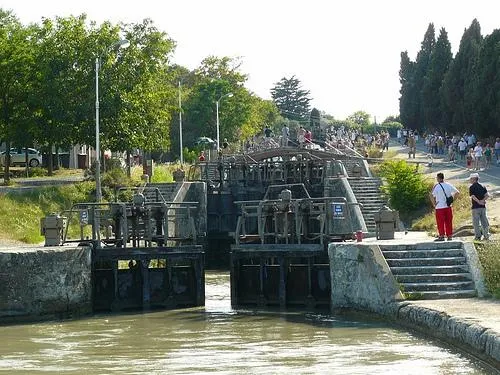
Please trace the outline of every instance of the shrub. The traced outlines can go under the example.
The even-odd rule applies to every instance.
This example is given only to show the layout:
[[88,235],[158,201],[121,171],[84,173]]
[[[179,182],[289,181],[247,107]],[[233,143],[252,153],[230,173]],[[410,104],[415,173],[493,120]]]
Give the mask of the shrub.
[[369,158],[382,158],[383,156],[383,151],[379,148],[375,146],[369,146],[366,151]]
[[388,160],[381,164],[379,172],[382,177],[387,181],[382,187],[382,191],[388,196],[391,207],[399,211],[402,216],[408,215],[413,211],[427,204],[427,200],[430,189],[430,183],[425,180],[422,175],[417,172],[414,166],[409,165],[405,160]]
[[186,146],[183,150],[183,156],[184,162],[189,163],[193,163],[196,161],[201,150],[193,149],[195,150],[189,150]]
[[29,169],[29,176],[32,177],[44,177],[48,175],[48,174],[47,170],[40,167],[33,167]]

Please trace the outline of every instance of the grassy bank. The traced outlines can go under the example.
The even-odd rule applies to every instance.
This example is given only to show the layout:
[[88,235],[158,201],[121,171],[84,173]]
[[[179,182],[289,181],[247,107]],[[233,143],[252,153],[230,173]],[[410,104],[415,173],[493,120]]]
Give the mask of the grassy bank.
[[483,276],[484,276],[487,289],[495,298],[500,299],[500,243],[495,241],[487,242],[482,242],[476,241],[475,244],[482,267]]
[[[4,194],[0,194],[0,239],[18,241],[29,244],[40,243],[45,240],[40,233],[40,219],[52,213],[60,213],[71,208],[72,204],[84,202],[93,202],[95,198],[95,181],[86,181],[69,185],[40,187],[33,189]],[[103,174],[102,182],[106,197],[111,200],[115,186],[136,185],[141,184],[142,167],[135,167],[132,171],[131,179],[127,178],[124,172],[116,170]],[[180,165],[157,165],[154,171],[152,182],[173,182],[172,174]],[[187,171],[187,165],[183,167]]]
[[[453,216],[454,228],[458,228],[464,225],[471,224],[471,205],[468,190],[470,185],[464,184],[456,185],[456,187],[459,191],[459,194],[453,204]],[[429,202],[427,208],[421,217],[416,219],[412,222],[411,229],[418,231],[426,231],[433,235],[437,235],[436,228],[435,212],[432,208],[429,198]]]
[[45,216],[52,213],[57,213],[70,208],[73,203],[89,201],[93,200],[92,196],[94,189],[94,183],[90,182],[84,182],[71,185],[43,187],[27,191],[22,191],[14,193],[0,194],[0,239],[5,239],[19,241],[27,243],[38,243],[43,242],[44,238],[40,235],[40,219]]

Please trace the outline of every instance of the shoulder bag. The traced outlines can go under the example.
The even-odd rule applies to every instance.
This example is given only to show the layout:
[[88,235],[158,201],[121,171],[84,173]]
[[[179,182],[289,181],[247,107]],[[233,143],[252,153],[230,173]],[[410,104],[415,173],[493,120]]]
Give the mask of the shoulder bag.
[[454,200],[454,197],[452,195],[448,196],[447,196],[445,191],[442,185],[441,184],[440,182],[439,184],[441,187],[446,198],[446,202],[448,207],[452,207],[451,206]]

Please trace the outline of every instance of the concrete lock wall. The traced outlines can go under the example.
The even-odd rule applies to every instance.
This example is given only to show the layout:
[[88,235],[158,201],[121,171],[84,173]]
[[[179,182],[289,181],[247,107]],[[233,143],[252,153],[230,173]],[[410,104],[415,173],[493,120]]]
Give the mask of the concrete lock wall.
[[351,308],[386,314],[392,309],[394,301],[403,301],[403,296],[395,279],[378,245],[361,245],[345,243],[331,243],[328,250],[329,254],[332,289],[331,294],[331,309],[344,308]]
[[91,247],[41,247],[39,248],[18,248],[8,249],[0,252],[0,313],[0,323],[27,321],[48,319],[56,317],[70,317],[70,316],[90,313],[92,309],[91,292]]
[[379,247],[375,245],[351,244],[344,244],[330,243],[328,251],[329,255],[331,278],[331,309],[354,309],[376,313],[384,316],[400,325],[422,333],[428,336],[445,341],[482,359],[496,368],[500,368],[500,337],[497,332],[467,320],[451,316],[446,313],[421,306],[405,301]]

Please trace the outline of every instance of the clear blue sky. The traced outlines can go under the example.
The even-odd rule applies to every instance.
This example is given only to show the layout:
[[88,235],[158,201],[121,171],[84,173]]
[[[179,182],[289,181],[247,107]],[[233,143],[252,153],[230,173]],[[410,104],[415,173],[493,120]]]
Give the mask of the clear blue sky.
[[434,22],[437,37],[440,28],[445,27],[452,45],[453,54],[457,51],[462,33],[475,17],[479,20],[484,36],[500,26],[500,0],[424,0],[416,1],[394,0],[310,0],[306,2],[301,0],[182,0],[178,1],[160,0],[125,1],[97,0],[74,1],[70,0],[2,0],[0,7],[13,10],[23,23],[38,22],[44,17],[76,15],[86,13],[90,19],[100,22],[107,20],[114,22],[138,22],[150,17],[159,29],[168,33],[177,43],[174,61],[191,69],[197,67],[203,58],[209,55],[242,57],[242,72],[249,74],[248,88],[263,98],[270,99],[270,88],[283,77],[295,76],[303,83],[303,88],[311,91],[312,105],[341,119],[358,110],[365,110],[381,122],[387,115],[398,114],[399,82],[398,76],[401,51],[408,50],[411,58],[415,59],[428,24]]

